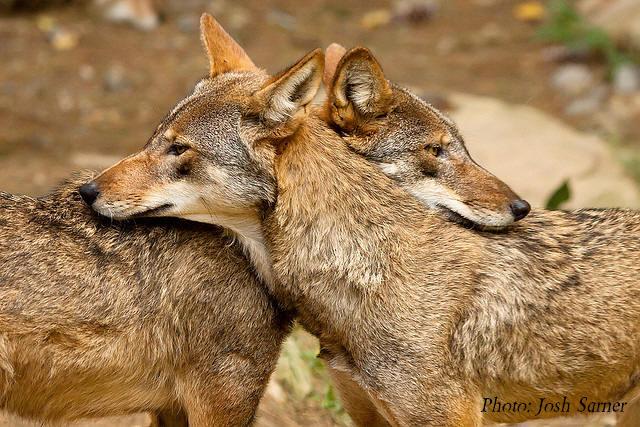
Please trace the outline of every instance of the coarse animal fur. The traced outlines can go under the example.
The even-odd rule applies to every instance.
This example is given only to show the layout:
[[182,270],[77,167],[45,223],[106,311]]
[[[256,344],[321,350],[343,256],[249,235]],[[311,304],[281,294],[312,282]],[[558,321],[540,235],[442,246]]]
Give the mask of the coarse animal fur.
[[319,114],[340,134],[351,149],[364,157],[431,209],[435,209],[460,222],[484,228],[502,228],[525,217],[530,209],[529,204],[520,198],[503,182],[480,166],[472,159],[456,126],[448,117],[410,92],[390,82],[385,78],[380,65],[366,48],[355,48],[348,52],[341,46],[334,43],[326,50],[324,81],[327,92],[325,107]]
[[[491,272],[480,299],[474,299],[476,313],[465,318],[456,331],[455,348],[469,372],[476,373],[488,390],[495,389],[498,396],[510,396],[524,402],[544,397],[549,401],[556,401],[564,396],[578,396],[570,404],[574,412],[579,406],[579,396],[635,399],[637,327],[631,322],[612,322],[611,317],[624,316],[623,311],[637,305],[634,300],[625,301],[617,285],[624,283],[632,293],[634,282],[638,277],[638,269],[632,266],[637,255],[640,224],[638,212],[625,210],[583,210],[563,213],[536,211],[530,220],[501,234],[482,236],[502,244],[493,248],[495,268]],[[386,80],[378,63],[368,50],[359,47],[346,53],[343,47],[334,44],[328,48],[324,78],[329,96],[321,116],[342,135],[348,145],[430,208],[435,206],[416,190],[416,182],[431,180],[443,173],[453,177],[453,184],[474,192],[480,188],[455,178],[468,178],[465,173],[450,174],[451,165],[460,164],[460,152],[467,154],[462,139],[453,123],[433,108],[401,88],[394,86]],[[593,301],[585,295],[588,310],[580,311],[581,300],[575,301],[575,293],[599,293],[598,281],[607,281],[617,275],[622,274],[605,287],[622,299],[615,301],[602,294]],[[393,93],[385,102],[372,103],[373,92],[358,95],[358,87],[349,81],[368,82],[368,88],[382,88]],[[532,385],[530,393],[504,391],[505,373],[510,373],[512,382]],[[619,420],[619,425],[636,425],[637,403],[632,402]],[[428,152],[436,137],[447,140],[437,155]],[[541,330],[552,328],[549,339],[529,340]],[[462,221],[476,228],[486,228],[487,222],[470,221],[468,217]],[[527,416],[495,415],[498,420],[520,420]],[[597,370],[613,361],[619,371]],[[592,373],[589,382],[580,377],[585,366]],[[356,106],[357,101],[374,107],[366,112]],[[573,311],[565,318],[557,313],[571,306]],[[589,347],[593,339],[584,339],[591,334],[601,342]],[[577,351],[581,357],[568,357],[562,353]],[[615,244],[609,253],[602,250],[608,244]],[[511,353],[505,353],[503,347],[519,349]],[[584,363],[585,354],[591,354],[592,361]],[[588,276],[583,287],[581,270]],[[344,109],[351,109],[352,116],[344,115]],[[382,156],[392,160],[387,163],[379,161]],[[510,283],[526,282],[514,288]],[[478,339],[471,335],[483,330]],[[604,344],[606,351],[595,350]],[[390,173],[389,162],[395,166]],[[514,267],[500,270],[512,263]],[[481,345],[469,346],[475,341]],[[425,170],[425,158],[429,159]]]
[[276,152],[270,141],[291,135],[304,116],[305,106],[311,101],[321,82],[321,76],[316,72],[323,67],[323,56],[320,49],[311,52],[288,70],[274,77],[257,68],[242,49],[211,16],[204,14],[201,20],[202,37],[210,62],[210,74],[197,83],[192,93],[176,105],[159,126],[143,150],[126,158],[99,174],[86,189],[92,195],[91,205],[99,214],[115,219],[148,216],[171,216],[209,223],[214,215],[216,224],[223,224],[244,247],[258,275],[264,280],[271,280],[271,265],[261,237],[261,215],[265,204],[274,203],[276,189],[272,165]]
[[[240,53],[236,45],[229,41],[228,47],[220,42],[226,35],[209,17],[203,19],[203,36],[212,62],[210,77],[197,84],[194,94],[178,105],[158,129],[151,141],[144,150],[102,173],[94,182],[100,190],[92,206],[103,214],[116,218],[145,215],[177,215],[190,219],[210,221],[211,214],[218,221],[236,232],[254,261],[256,268],[265,278],[270,279],[270,266],[266,259],[268,255],[261,249],[259,214],[263,204],[273,203],[275,187],[272,172],[268,167],[275,154],[273,145],[262,143],[266,136],[273,140],[291,133],[297,121],[295,113],[310,101],[317,88],[322,59],[318,52],[313,52],[285,73],[272,79],[255,69],[250,60]],[[229,133],[237,128],[232,123],[239,123],[242,134],[229,138]],[[210,186],[212,193],[201,194],[212,179],[218,184]],[[253,138],[251,145],[244,145],[248,136]],[[231,68],[217,69],[221,65],[234,64]],[[163,202],[169,197],[173,200],[168,203]],[[252,95],[247,104],[247,93]],[[252,247],[246,242],[255,242]]]
[[[371,397],[372,405],[392,425],[479,425],[482,398],[498,396],[502,401],[537,402],[540,397],[555,401],[567,396],[574,413],[584,395],[591,401],[625,400],[637,383],[639,324],[640,304],[638,300],[640,213],[628,211],[537,212],[501,233],[481,232],[454,226],[410,199],[374,168],[318,126],[308,125],[276,160],[279,201],[266,223],[267,238],[276,274],[287,298],[296,302],[301,323],[318,335],[333,368],[348,372]],[[512,423],[534,417],[534,413],[487,413],[485,419]],[[313,195],[313,209],[303,205]],[[540,415],[549,417],[559,415],[549,411]]]
[[85,174],[69,182],[49,196],[39,199],[0,193],[0,408],[21,416],[48,422],[147,411],[160,414],[159,426],[181,426],[193,426],[249,426],[277,359],[280,346],[289,328],[289,317],[277,311],[237,244],[217,227],[177,220],[139,220],[135,223],[118,223],[99,217],[81,199],[77,188],[93,176]]
[[[482,413],[482,398],[497,396],[504,401],[568,398],[575,413],[582,395],[593,401],[626,399],[636,386],[640,304],[637,293],[640,213],[620,210],[563,212],[535,211],[529,218],[493,233],[460,226],[435,210],[429,210],[363,154],[320,119],[306,113],[322,70],[321,52],[312,52],[278,77],[268,78],[233,42],[231,50],[222,44],[208,50],[212,65],[239,63],[239,72],[228,68],[201,81],[187,103],[178,106],[166,126],[159,128],[152,143],[141,152],[102,173],[92,184],[97,196],[92,205],[99,212],[122,219],[138,215],[175,216],[217,223],[234,231],[280,303],[296,309],[302,324],[320,338],[324,354],[341,389],[351,392],[358,405],[346,404],[358,425],[426,426],[478,426],[483,420],[513,422],[534,417],[531,413]],[[392,89],[392,104],[407,115],[406,127],[433,117],[435,128],[441,119],[438,115],[414,117],[430,109],[399,89]],[[204,39],[221,31],[210,17],[203,18]],[[369,139],[386,123],[382,114],[374,123],[367,117]],[[542,417],[558,416],[552,412],[543,412]],[[186,174],[176,175],[186,163]],[[425,145],[434,137],[426,133]]]

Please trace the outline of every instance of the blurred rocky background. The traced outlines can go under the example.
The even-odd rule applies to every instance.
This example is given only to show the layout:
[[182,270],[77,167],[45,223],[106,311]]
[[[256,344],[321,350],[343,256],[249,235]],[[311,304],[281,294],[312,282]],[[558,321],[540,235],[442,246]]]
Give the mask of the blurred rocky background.
[[[389,78],[408,87],[452,116],[459,123],[472,155],[536,206],[552,208],[598,206],[640,207],[637,183],[640,179],[640,0],[562,0],[540,1],[508,0],[246,0],[0,0],[0,190],[37,195],[45,192],[75,169],[101,169],[142,147],[161,118],[208,70],[198,37],[198,17],[204,10],[212,13],[247,50],[256,63],[274,73],[312,49],[336,41],[348,46],[367,45],[378,56]],[[285,343],[280,363],[261,405],[258,427],[317,426],[344,426],[350,424],[318,358],[316,340],[299,330]],[[614,426],[616,420],[606,416],[526,423],[522,426]],[[82,427],[146,426],[149,419],[143,415],[79,422]],[[0,414],[0,426],[26,427],[34,424]]]

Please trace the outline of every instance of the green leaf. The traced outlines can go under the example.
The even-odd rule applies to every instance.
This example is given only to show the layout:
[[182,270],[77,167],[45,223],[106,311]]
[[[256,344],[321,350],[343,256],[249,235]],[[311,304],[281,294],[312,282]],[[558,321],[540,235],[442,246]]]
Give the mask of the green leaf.
[[568,180],[565,180],[552,194],[549,198],[546,203],[546,209],[551,210],[556,210],[558,209],[571,198],[571,191]]
[[340,405],[333,388],[330,383],[327,387],[322,404],[323,409],[340,410]]
[[639,60],[630,51],[621,49],[604,30],[589,23],[578,11],[573,2],[566,0],[551,0],[548,7],[549,13],[548,20],[537,30],[537,38],[543,41],[564,44],[569,50],[584,51],[596,55],[604,59],[607,66],[607,78],[611,78],[618,67],[626,62],[635,62]]

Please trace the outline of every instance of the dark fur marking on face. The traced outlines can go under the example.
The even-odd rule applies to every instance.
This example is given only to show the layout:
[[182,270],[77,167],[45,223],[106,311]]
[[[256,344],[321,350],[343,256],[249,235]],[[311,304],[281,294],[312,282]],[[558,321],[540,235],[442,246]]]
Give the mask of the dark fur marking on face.
[[423,162],[421,166],[421,170],[424,176],[426,176],[432,178],[436,178],[438,174],[437,167],[434,167],[431,163]]
[[179,166],[177,171],[180,178],[188,175],[190,173],[191,169],[191,165],[188,163],[184,163]]

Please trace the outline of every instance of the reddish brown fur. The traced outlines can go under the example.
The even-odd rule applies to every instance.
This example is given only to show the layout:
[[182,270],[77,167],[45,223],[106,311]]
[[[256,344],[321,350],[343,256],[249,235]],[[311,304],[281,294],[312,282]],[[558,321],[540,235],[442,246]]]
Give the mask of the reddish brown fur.
[[250,425],[261,395],[276,362],[280,344],[287,331],[287,318],[280,316],[251,271],[239,247],[215,228],[187,223],[141,221],[137,224],[116,224],[94,215],[77,194],[78,186],[89,178],[85,174],[46,198],[37,199],[0,193],[0,362],[0,404],[3,410],[45,422],[146,411],[162,412],[164,425],[186,425],[179,412],[187,413],[190,426]]
[[201,29],[202,41],[205,46],[210,62],[210,75],[211,77],[231,71],[251,71],[256,69],[254,64],[244,51],[228,34],[213,17],[204,13],[201,18]]
[[[134,227],[95,216],[81,201],[77,188],[90,177],[66,184],[51,197],[37,199],[0,194],[0,400],[1,409],[41,421],[58,421],[152,410],[161,417],[153,422],[162,426],[186,426],[187,420],[190,427],[251,425],[255,411],[276,361],[280,344],[289,328],[289,316],[277,311],[243,254],[244,247],[215,227],[163,221],[160,225],[143,221]],[[169,156],[167,150],[179,150],[193,142],[185,138],[194,130],[174,112],[160,126],[149,146],[163,152],[148,151],[129,157],[101,175],[102,192],[119,194],[128,207],[149,214],[154,200],[145,200],[145,193],[168,184],[172,178],[194,172],[204,173],[203,160],[192,151]],[[248,57],[240,58],[229,37],[213,20],[203,17],[203,36],[209,55],[218,54],[211,72],[224,72],[225,67],[250,67]],[[191,103],[200,119],[218,108],[215,102]],[[105,204],[105,215],[113,218],[124,203]],[[254,186],[246,191],[270,198]],[[239,214],[236,208],[228,217]],[[259,83],[267,79],[261,73]],[[233,99],[233,90],[226,89]]]
[[[381,423],[381,414],[391,426],[479,426],[482,396],[499,396],[506,401],[566,395],[575,405],[582,394],[598,400],[622,399],[636,387],[640,363],[636,350],[640,337],[640,300],[637,288],[640,271],[636,261],[640,253],[640,213],[628,211],[535,212],[525,220],[494,234],[461,227],[420,203],[381,172],[371,153],[357,150],[393,134],[396,142],[423,148],[425,140],[443,143],[443,131],[463,148],[451,122],[407,92],[392,86],[392,108],[384,118],[362,113],[383,98],[373,96],[373,104],[362,97],[346,118],[354,134],[341,138],[318,117],[305,117],[306,102],[321,71],[313,53],[276,82],[261,72],[228,73],[209,80],[190,99],[220,109],[206,117],[192,117],[188,132],[179,136],[191,144],[201,162],[200,173],[179,181],[191,196],[207,201],[190,215],[231,228],[281,304],[298,310],[300,322],[320,338],[324,353],[342,390],[355,391],[355,401],[345,405],[360,412],[354,418]],[[156,191],[157,202],[176,205],[161,215],[177,215],[196,206],[169,191]],[[529,413],[486,415],[492,421],[513,422],[531,418]],[[159,139],[146,152],[171,146]],[[292,137],[289,116],[300,126]],[[227,215],[228,209],[243,217],[242,223]],[[119,203],[117,195],[103,194],[104,198]],[[269,96],[254,96],[268,86]],[[385,88],[377,77],[373,87]],[[135,211],[122,211],[122,216],[135,215]],[[361,53],[353,57],[361,61],[367,56]],[[207,149],[217,147],[216,157]]]

